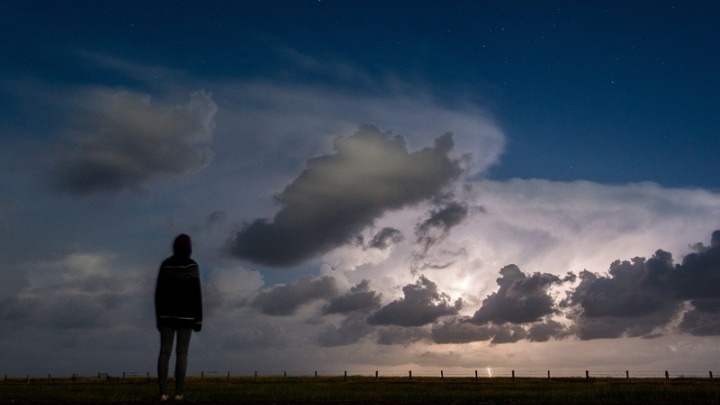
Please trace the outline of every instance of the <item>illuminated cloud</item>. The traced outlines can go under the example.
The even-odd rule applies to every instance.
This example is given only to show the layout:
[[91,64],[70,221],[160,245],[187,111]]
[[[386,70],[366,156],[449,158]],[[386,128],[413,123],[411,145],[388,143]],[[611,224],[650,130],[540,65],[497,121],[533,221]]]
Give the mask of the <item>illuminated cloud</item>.
[[55,168],[59,187],[72,194],[85,195],[100,192],[116,192],[137,188],[148,181],[195,172],[208,164],[213,156],[211,146],[213,138],[214,118],[217,108],[210,94],[202,90],[192,93],[188,102],[183,105],[166,105],[151,101],[149,96],[128,91],[116,92],[106,89],[98,89],[88,94],[80,101],[81,107],[70,120],[72,127],[69,131],[73,134],[73,144],[62,150]]
[[230,241],[231,253],[240,258],[271,266],[289,266],[297,264],[349,242],[353,237],[387,210],[398,209],[436,196],[461,173],[460,163],[449,156],[453,146],[452,135],[446,134],[435,139],[434,146],[408,153],[404,138],[381,133],[376,127],[362,125],[353,136],[336,138],[334,144],[335,153],[310,159],[304,172],[274,198],[282,207],[272,220],[258,219],[247,225]]

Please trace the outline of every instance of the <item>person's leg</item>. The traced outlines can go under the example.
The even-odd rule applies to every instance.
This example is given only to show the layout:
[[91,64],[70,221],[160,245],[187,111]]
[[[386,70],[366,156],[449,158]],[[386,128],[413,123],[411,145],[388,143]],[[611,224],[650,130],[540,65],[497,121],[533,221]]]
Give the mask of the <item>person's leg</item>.
[[166,394],[168,370],[169,366],[169,361],[172,351],[175,329],[168,327],[160,327],[160,350],[157,367],[159,388],[161,396]]
[[187,358],[192,329],[181,328],[177,330],[178,339],[177,337],[176,356],[175,381],[175,396],[182,396],[184,388],[184,381],[186,373],[187,363]]

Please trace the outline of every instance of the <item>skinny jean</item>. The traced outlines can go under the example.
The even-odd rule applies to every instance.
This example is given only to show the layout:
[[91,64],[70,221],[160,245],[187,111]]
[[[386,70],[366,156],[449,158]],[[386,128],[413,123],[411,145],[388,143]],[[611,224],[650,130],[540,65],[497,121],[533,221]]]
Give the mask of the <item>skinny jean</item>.
[[187,328],[160,327],[160,351],[158,361],[158,378],[160,393],[162,395],[166,394],[169,363],[172,351],[175,335],[177,335],[175,372],[175,395],[183,395],[184,383],[187,366],[187,358],[192,329]]

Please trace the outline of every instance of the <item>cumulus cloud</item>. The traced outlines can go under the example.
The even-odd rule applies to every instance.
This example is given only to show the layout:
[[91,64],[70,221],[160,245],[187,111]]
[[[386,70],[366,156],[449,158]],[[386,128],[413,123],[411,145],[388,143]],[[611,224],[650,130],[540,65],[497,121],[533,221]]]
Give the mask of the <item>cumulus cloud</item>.
[[337,291],[336,283],[334,279],[330,277],[315,277],[307,276],[302,278],[294,284],[276,286],[268,291],[259,293],[253,301],[252,305],[265,314],[276,316],[288,316],[294,314],[299,307],[319,299],[328,299],[334,296]]
[[72,147],[62,150],[55,168],[58,184],[63,190],[73,194],[84,195],[100,192],[116,192],[135,188],[150,180],[185,174],[199,170],[210,162],[213,155],[211,147],[217,107],[210,94],[202,90],[192,93],[188,102],[183,105],[166,105],[151,101],[149,96],[126,91],[114,92],[104,88],[90,93],[80,102],[84,111],[76,113],[72,123],[74,139]]
[[711,245],[707,247],[702,245],[696,246],[696,252],[687,255],[680,264],[675,264],[669,252],[658,250],[649,260],[638,256],[629,261],[617,261],[611,264],[608,276],[603,276],[586,271],[580,274],[581,282],[568,298],[564,305],[580,308],[575,320],[578,336],[583,339],[604,338],[615,338],[625,336],[636,336],[653,337],[684,310],[686,302],[691,305],[691,309],[683,313],[680,330],[699,335],[719,334],[717,323],[719,310],[720,278],[717,273],[720,268],[720,230],[712,233]]
[[409,327],[426,325],[432,323],[440,317],[450,315],[456,315],[462,306],[462,300],[458,298],[454,303],[450,303],[450,297],[446,294],[438,292],[437,285],[422,275],[415,284],[409,284],[402,288],[405,297],[389,303],[371,315],[367,320],[371,325],[393,325]]
[[552,285],[564,282],[560,277],[550,274],[542,274],[537,272],[529,276],[525,275],[516,265],[508,265],[500,270],[501,278],[496,279],[500,290],[489,295],[483,302],[481,308],[477,310],[471,320],[478,324],[489,322],[500,324],[508,322],[513,323],[528,323],[538,321],[543,317],[552,314],[555,310],[555,304],[553,299],[546,290]]
[[324,309],[323,312],[326,314],[338,313],[343,314],[357,311],[361,311],[366,313],[380,306],[381,295],[369,289],[369,280],[364,280],[357,285],[351,288],[350,292],[346,294],[334,297]]
[[282,207],[272,220],[258,219],[244,227],[230,242],[230,250],[236,257],[271,266],[292,266],[349,242],[353,237],[387,210],[397,209],[435,196],[461,173],[460,163],[449,156],[453,146],[452,135],[448,133],[435,139],[434,146],[408,153],[404,138],[381,133],[376,127],[366,125],[361,127],[352,136],[335,138],[334,145],[335,153],[310,159],[301,175],[276,196],[276,200]]

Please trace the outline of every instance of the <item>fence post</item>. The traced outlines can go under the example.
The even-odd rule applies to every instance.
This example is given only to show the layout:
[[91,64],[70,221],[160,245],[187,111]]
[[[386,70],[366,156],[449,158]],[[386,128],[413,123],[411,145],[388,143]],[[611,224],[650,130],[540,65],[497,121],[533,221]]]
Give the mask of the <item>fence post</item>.
[[347,381],[347,371],[344,371],[344,381]]
[[125,380],[126,376],[126,372],[123,372],[122,375],[122,379]]
[[478,371],[476,370],[474,370],[475,374],[475,379],[478,380]]
[[229,384],[230,380],[230,374],[231,374],[229,370],[227,373],[227,381]]
[[441,380],[444,379],[444,371],[442,370],[440,370],[441,378]]
[[665,377],[666,381],[669,381],[669,373],[666,369],[665,373]]
[[48,376],[48,380],[52,380],[51,375],[49,372]]
[[413,371],[409,370],[409,379],[412,380],[412,372]]
[[629,370],[626,370],[626,379],[629,379],[630,378],[629,374]]
[[713,378],[713,374],[712,371],[709,371],[709,377],[712,381]]
[[287,371],[284,371],[283,377],[286,378],[287,378]]
[[550,371],[549,369],[547,372],[548,379],[552,378],[549,376],[551,376]]
[[256,371],[254,371],[254,379],[257,380],[258,374],[258,372]]
[[379,376],[379,372],[377,369],[375,372],[375,380],[378,380]]
[[586,370],[585,372],[586,376],[586,380],[590,379],[589,378],[589,370]]
[[515,377],[515,370],[512,370],[512,378],[514,381]]

